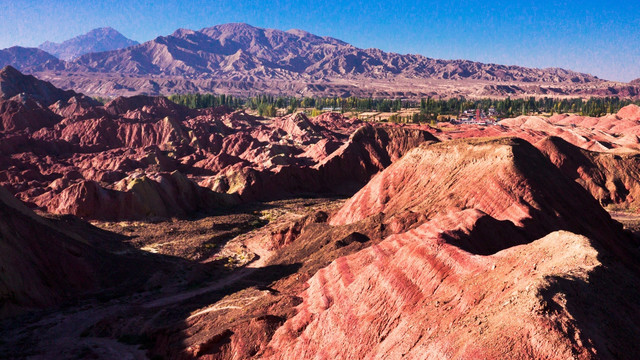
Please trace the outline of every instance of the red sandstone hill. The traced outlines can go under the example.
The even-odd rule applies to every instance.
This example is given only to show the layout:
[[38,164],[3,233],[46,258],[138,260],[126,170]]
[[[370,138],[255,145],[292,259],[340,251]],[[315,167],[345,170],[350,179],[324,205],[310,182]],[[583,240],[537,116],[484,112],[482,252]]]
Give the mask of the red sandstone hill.
[[[267,282],[269,286],[239,290],[218,302],[203,304],[187,312],[178,333],[175,329],[176,317],[151,324],[145,318],[157,318],[155,310],[146,315],[131,312],[132,322],[146,324],[144,335],[152,339],[150,354],[190,358],[364,358],[412,356],[419,358],[496,358],[513,357],[564,358],[574,356],[585,359],[608,357],[632,358],[640,349],[634,339],[640,334],[638,326],[637,252],[632,241],[585,190],[564,175],[532,145],[518,138],[461,140],[419,145],[377,175],[325,223],[322,214],[299,220],[272,236],[274,252],[265,268],[297,266],[281,279]],[[112,336],[120,335],[131,326],[110,320],[100,326]],[[257,282],[261,269],[247,283]]]
[[[419,146],[377,175],[333,216],[331,222],[335,226],[353,226],[378,216],[394,235],[371,247],[335,260],[312,277],[294,316],[278,328],[262,356],[271,359],[302,358],[372,358],[401,356],[435,358],[558,358],[575,357],[585,359],[608,357],[632,358],[640,349],[633,339],[640,331],[636,324],[640,303],[628,296],[609,296],[606,289],[616,294],[628,293],[638,279],[637,249],[587,192],[564,176],[535,147],[521,140],[508,138],[453,141]],[[568,229],[587,235],[581,236],[558,229]],[[596,326],[610,321],[619,325]],[[622,262],[632,265],[633,270],[622,266]]]
[[[440,131],[435,138],[428,127],[364,123],[332,113],[310,118],[300,113],[269,119],[227,109],[191,110],[157,97],[118,98],[102,107],[76,95],[44,106],[26,95],[14,97],[3,107],[0,135],[0,183],[30,206],[54,213],[76,215],[92,219],[147,219],[157,217],[184,217],[222,206],[294,196],[358,192],[334,212],[304,204],[305,213],[233,239],[237,247],[256,246],[261,258],[243,268],[216,272],[212,283],[187,285],[182,272],[165,284],[151,276],[156,270],[174,273],[123,245],[113,234],[96,229],[71,216],[42,218],[0,190],[0,262],[7,277],[0,277],[0,294],[4,315],[53,305],[119,284],[122,291],[149,289],[107,304],[93,304],[31,325],[0,344],[17,356],[33,345],[33,354],[88,354],[83,344],[92,343],[99,349],[130,355],[137,351],[121,343],[144,344],[146,355],[173,358],[388,358],[392,357],[441,358],[635,358],[640,351],[640,300],[637,243],[597,202],[635,207],[638,171],[632,139],[621,140],[635,127],[634,106],[604,118],[568,116],[516,118],[492,127],[465,126]],[[183,239],[175,235],[172,222],[165,236],[184,247]],[[60,340],[57,329],[75,327]],[[511,137],[470,139],[453,139],[488,135]],[[198,235],[209,237],[210,225]],[[602,152],[586,151],[601,144]]]
[[548,117],[534,116],[521,116],[516,118],[502,120],[499,126],[484,126],[464,125],[456,126],[454,131],[447,131],[437,134],[443,140],[458,138],[498,136],[517,136],[530,142],[540,149],[564,174],[575,180],[603,204],[618,209],[636,209],[637,189],[640,185],[637,174],[637,158],[640,147],[640,108],[636,105],[628,105],[615,114],[606,115],[599,118],[565,114]]
[[[526,229],[524,236],[530,240],[542,237],[552,231],[561,229],[568,230],[596,238],[608,239],[610,234],[615,232],[609,216],[590,195],[565,176],[534,147],[526,141],[516,138],[470,139],[449,141],[435,144],[424,144],[408,152],[404,157],[376,176],[344,205],[331,219],[331,224],[338,225],[354,223],[379,213],[384,214],[385,222],[395,233],[405,231],[451,209],[476,209],[500,221]],[[580,215],[585,208],[592,209],[588,222],[583,222]]]
[[484,129],[472,127],[467,131],[456,132],[456,137],[483,136],[482,132],[492,131],[486,134],[492,136],[501,133],[510,133],[534,142],[538,141],[547,136],[553,136],[560,137],[569,142],[584,149],[596,151],[607,151],[619,148],[639,149],[639,144],[637,137],[640,132],[640,107],[632,104],[624,107],[618,113],[606,115],[598,118],[571,114],[557,114],[550,117],[536,116],[521,116],[500,121],[501,128],[492,127]]
[[640,121],[640,106],[633,104],[624,107],[620,110],[618,111],[617,116],[622,119],[627,119],[631,120]]
[[534,144],[549,136],[559,137],[570,143],[583,149],[598,152],[623,153],[630,153],[637,152],[640,148],[640,107],[632,104],[625,107],[615,114],[610,114],[600,117],[591,117],[572,114],[557,114],[549,117],[541,116],[522,116],[500,120],[497,126],[483,126],[463,124],[454,126],[442,125],[444,131],[435,134],[442,140],[475,137],[517,136]]
[[309,280],[309,288],[302,294],[303,302],[296,308],[298,313],[277,330],[262,357],[267,359],[358,358],[568,358],[591,359],[610,358],[633,359],[640,349],[634,339],[640,332],[637,326],[639,304],[633,297],[639,295],[635,287],[638,277],[617,263],[601,260],[607,255],[585,237],[562,231],[552,233],[529,244],[509,248],[489,256],[473,255],[449,243],[450,236],[442,230],[460,232],[460,221],[469,218],[460,214],[444,219],[437,218],[410,231],[389,237],[381,243],[349,256],[337,259]]
[[67,101],[73,97],[88,104],[95,105],[94,101],[80,96],[72,91],[63,91],[46,82],[29,75],[24,75],[12,67],[8,66],[0,70],[0,132],[14,132],[27,129],[31,131],[35,131],[43,127],[53,126],[61,120],[60,116],[50,111],[47,106],[59,101]]
[[548,137],[535,144],[565,175],[576,181],[593,195],[603,205],[611,204],[623,208],[637,208],[640,197],[640,153],[625,153],[615,154],[594,152],[578,148],[560,138]]
[[9,100],[0,100],[0,132],[10,132],[24,130],[26,129],[35,131],[44,127],[51,126],[57,123],[61,120],[60,116],[53,113],[31,98],[19,95]]
[[7,68],[0,83],[22,84],[23,95],[1,102],[0,152],[0,183],[30,205],[53,213],[72,214],[95,219],[139,219],[153,217],[185,216],[194,212],[246,202],[320,193],[351,193],[366,183],[370,177],[423,141],[438,141],[424,129],[364,124],[359,120],[345,118],[338,114],[327,114],[311,119],[300,113],[267,120],[224,108],[192,110],[160,97],[137,96],[128,98],[120,97],[103,106],[72,92],[63,92],[49,84]]
[[[637,249],[629,237],[584,189],[565,176],[533,146],[518,138],[450,141],[419,145],[380,173],[325,223],[320,215],[297,221],[287,232],[274,233],[275,251],[265,268],[298,265],[295,271],[263,288],[242,289],[218,302],[190,310],[178,333],[174,329],[176,319],[146,327],[145,335],[158,340],[151,344],[150,354],[202,358],[368,358],[404,356],[434,358],[564,358],[573,356],[583,359],[614,357],[632,359],[640,350],[635,339],[639,334]],[[123,333],[127,325],[102,324],[113,337]],[[153,315],[132,314],[134,323],[142,322]]]
[[79,256],[86,250],[86,246],[58,231],[56,232],[46,221],[33,213],[5,190],[0,188],[0,209],[2,213],[0,229],[2,234],[1,238],[3,273],[0,289],[2,301],[0,316],[5,316],[14,314],[28,308],[49,306],[56,303],[64,294],[95,288],[97,284],[91,265]]

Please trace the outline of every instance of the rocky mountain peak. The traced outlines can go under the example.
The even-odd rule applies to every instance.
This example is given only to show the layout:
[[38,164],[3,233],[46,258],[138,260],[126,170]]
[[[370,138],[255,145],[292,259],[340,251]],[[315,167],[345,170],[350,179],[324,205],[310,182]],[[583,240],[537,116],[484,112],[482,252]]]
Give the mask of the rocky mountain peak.
[[39,46],[40,49],[46,51],[63,60],[71,60],[86,53],[108,51],[124,48],[138,44],[138,42],[127,38],[116,30],[110,27],[104,27],[91,30],[87,33],[59,43],[51,42],[47,41]]

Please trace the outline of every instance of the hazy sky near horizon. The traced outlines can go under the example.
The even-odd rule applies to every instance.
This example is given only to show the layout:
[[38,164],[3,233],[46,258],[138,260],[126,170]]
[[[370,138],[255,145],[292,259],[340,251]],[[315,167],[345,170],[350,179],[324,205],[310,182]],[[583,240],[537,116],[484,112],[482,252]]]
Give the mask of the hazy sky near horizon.
[[312,1],[248,1],[238,0],[198,1],[112,1],[0,0],[0,49],[16,45],[34,48],[46,40],[60,42],[98,27],[110,26],[132,39],[142,42],[174,32],[178,28],[198,29],[228,22],[244,22],[255,26],[285,30],[297,28],[319,35],[335,37],[361,48],[373,47],[392,52],[421,54],[433,58],[467,60],[533,67],[560,67],[588,73],[610,80],[627,81],[640,77],[640,0],[522,1],[487,0],[483,1],[402,1],[376,0],[357,2]]

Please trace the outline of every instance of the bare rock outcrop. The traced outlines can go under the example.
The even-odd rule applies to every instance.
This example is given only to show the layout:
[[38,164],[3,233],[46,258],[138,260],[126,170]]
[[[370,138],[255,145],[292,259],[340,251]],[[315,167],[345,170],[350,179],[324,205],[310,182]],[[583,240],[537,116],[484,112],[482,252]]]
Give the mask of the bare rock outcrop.
[[628,153],[614,154],[588,151],[574,146],[560,138],[548,137],[535,144],[565,175],[576,181],[591,193],[603,206],[612,205],[622,208],[637,208],[640,195],[640,154],[634,153]]
[[38,130],[44,127],[52,126],[61,121],[61,117],[51,112],[31,98],[19,95],[7,100],[0,100],[0,132],[13,132],[28,129],[34,131]]
[[[519,227],[527,229],[525,236],[531,240],[539,238],[553,231],[562,229],[605,240],[618,231],[609,216],[589,194],[565,176],[531,144],[518,138],[500,138],[496,139],[465,139],[432,144],[424,144],[412,150],[401,159],[377,175],[335,214],[330,221],[333,225],[350,224],[379,213],[384,213],[385,221],[393,231],[400,232],[418,225],[449,209],[477,209],[501,221],[508,221]],[[584,209],[592,209],[589,213],[584,213]],[[589,217],[590,221],[586,222],[581,219]]]
[[639,293],[632,285],[639,279],[619,264],[603,264],[602,251],[587,238],[564,231],[554,232],[529,244],[511,247],[489,256],[478,256],[450,244],[441,229],[459,232],[474,214],[471,209],[442,218],[436,218],[408,232],[391,236],[379,244],[349,256],[338,259],[312,277],[296,314],[276,331],[263,358],[276,359],[417,357],[422,358],[568,358],[595,359],[605,357],[632,358],[640,349],[632,339],[640,333],[635,322],[639,320],[637,311],[612,309],[638,309],[639,303],[631,297],[606,294]]
[[234,205],[239,203],[239,198],[229,195],[215,193],[192,182],[178,172],[170,173],[160,173],[147,176],[129,177],[121,180],[111,189],[106,189],[93,181],[81,181],[65,188],[58,193],[52,191],[35,198],[34,203],[52,213],[65,214],[73,214],[84,218],[108,220],[182,217],[200,210]]

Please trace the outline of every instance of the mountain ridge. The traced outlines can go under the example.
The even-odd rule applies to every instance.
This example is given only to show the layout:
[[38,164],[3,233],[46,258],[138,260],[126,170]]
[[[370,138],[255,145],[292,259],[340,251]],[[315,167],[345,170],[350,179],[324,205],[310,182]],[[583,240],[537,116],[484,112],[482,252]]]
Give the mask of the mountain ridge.
[[38,46],[38,48],[49,53],[54,56],[62,60],[68,61],[87,53],[115,50],[139,44],[138,42],[127,38],[116,30],[110,27],[95,28],[86,33],[58,43],[46,41]]
[[285,31],[261,28],[242,23],[232,23],[212,26],[198,30],[178,29],[171,34],[122,49],[84,54],[71,61],[53,66],[31,61],[16,65],[22,72],[34,73],[62,88],[70,88],[87,94],[112,96],[144,93],[152,95],[193,92],[224,92],[235,95],[264,92],[301,96],[367,96],[384,97],[467,96],[471,97],[508,96],[640,96],[640,89],[634,85],[609,82],[592,75],[559,68],[536,69],[513,65],[488,64],[466,60],[442,60],[414,54],[400,54],[373,48],[362,49],[335,38],[315,35],[303,30],[293,29]]

